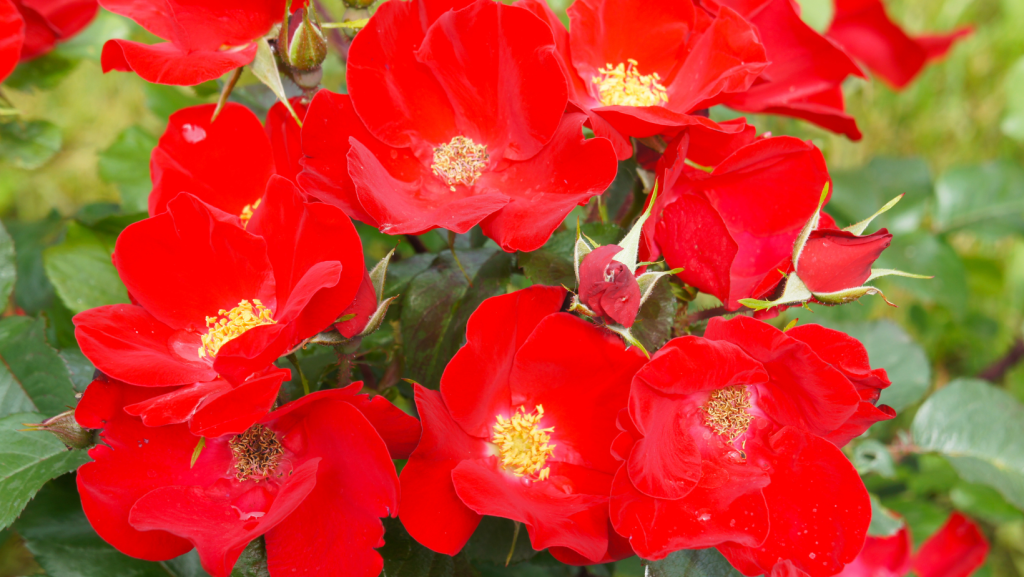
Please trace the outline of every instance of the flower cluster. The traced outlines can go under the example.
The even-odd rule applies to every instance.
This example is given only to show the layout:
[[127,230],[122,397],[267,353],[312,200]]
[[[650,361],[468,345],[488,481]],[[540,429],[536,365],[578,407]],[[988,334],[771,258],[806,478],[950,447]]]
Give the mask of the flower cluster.
[[[889,381],[884,370],[871,368],[864,345],[843,333],[812,324],[781,330],[763,320],[790,305],[846,303],[879,290],[864,283],[894,271],[871,268],[892,238],[885,229],[864,235],[871,218],[841,230],[826,212],[832,183],[822,155],[809,141],[761,134],[744,120],[714,121],[707,112],[714,105],[795,116],[858,139],[856,124],[843,110],[840,83],[862,72],[855,58],[900,87],[957,37],[910,39],[889,21],[879,3],[838,1],[836,20],[824,36],[802,23],[795,2],[576,0],[568,10],[569,28],[541,0],[390,0],[381,4],[347,47],[347,94],[315,89],[298,74],[323,62],[324,36],[313,6],[281,0],[101,0],[167,42],[108,41],[101,56],[104,70],[131,70],[152,82],[193,86],[250,64],[259,76],[288,70],[305,95],[275,103],[262,122],[249,108],[228,100],[235,74],[220,102],[176,111],[152,154],[148,218],[127,226],[117,240],[112,260],[132,302],[89,309],[74,317],[76,341],[99,372],[74,412],[80,426],[102,431],[77,479],[85,513],[99,534],[123,553],[150,560],[167,560],[195,548],[210,575],[226,577],[250,540],[264,537],[270,575],[311,574],[373,577],[382,571],[383,516],[397,516],[418,543],[450,556],[462,550],[485,515],[525,524],[532,547],[574,566],[605,563],[635,555],[657,561],[678,550],[715,547],[743,574],[835,576],[861,555],[872,511],[867,491],[841,447],[896,413],[878,401]],[[573,251],[577,288],[535,286],[486,299],[469,315],[464,344],[447,364],[437,390],[414,384],[415,419],[381,396],[360,395],[360,384],[311,392],[281,405],[281,390],[291,373],[280,361],[306,346],[352,344],[381,325],[392,299],[383,298],[384,262],[368,272],[355,219],[393,236],[478,229],[505,252],[534,251],[545,244],[571,211],[609,189],[620,161],[633,157],[653,177],[642,214],[620,243],[602,246],[578,232]],[[743,313],[649,351],[630,333],[656,282],[671,276]],[[904,61],[907,42],[921,58]],[[394,459],[409,459],[398,476]]]

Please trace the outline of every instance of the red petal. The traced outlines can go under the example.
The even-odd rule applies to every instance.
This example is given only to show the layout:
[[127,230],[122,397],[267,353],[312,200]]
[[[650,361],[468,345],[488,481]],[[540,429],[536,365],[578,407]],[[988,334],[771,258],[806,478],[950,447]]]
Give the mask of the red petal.
[[[560,482],[570,483],[577,480],[571,477],[564,481],[559,478],[560,467],[552,467],[552,479],[533,483],[499,470],[495,456],[485,459],[465,460],[458,464],[452,472],[452,479],[459,497],[477,513],[513,519],[526,525],[533,548],[539,550],[554,546],[567,547],[593,562],[604,557],[608,547],[608,490],[612,475],[604,475],[602,492],[576,492],[574,485],[559,486]],[[583,474],[580,468],[562,465],[561,469],[578,469],[569,474]]]
[[585,256],[579,267],[580,285],[578,291],[581,301],[592,310],[599,315],[628,328],[632,326],[640,307],[641,293],[634,274],[623,263],[612,260],[614,256],[623,250],[619,245],[607,245],[595,249]]
[[87,26],[96,16],[99,7],[96,0],[20,0],[22,5],[35,11],[41,16],[60,39],[67,39],[76,34]]
[[[269,183],[265,197],[266,206],[256,210],[247,230],[266,238],[269,259],[273,266],[279,309],[275,318],[282,322],[293,322],[295,326],[294,344],[330,326],[353,301],[365,274],[361,240],[349,218],[336,207],[321,203],[303,202],[302,195],[293,183],[281,177],[273,177]],[[323,268],[340,266],[340,274]]]
[[[303,157],[301,142],[301,130],[299,125],[292,116],[283,103],[277,102],[269,110],[266,121],[265,129],[273,150],[274,163],[277,174],[294,181],[297,175],[303,169],[299,162]],[[304,119],[307,111],[307,105],[303,104],[303,97],[292,97],[289,102],[300,120]]]
[[678,275],[685,283],[699,287],[701,291],[714,295],[727,304],[730,300],[731,288],[730,270],[739,248],[720,214],[709,201],[697,195],[684,194],[657,214],[655,239],[669,266],[684,268]]
[[881,0],[835,0],[835,14],[827,35],[841,45],[849,53],[897,88],[903,88],[921,71],[928,60],[942,55],[953,41],[969,33],[969,29],[955,32],[940,41],[936,37],[928,36],[918,40],[910,37],[897,25],[889,19]]
[[[557,445],[554,454],[548,461],[568,463],[612,475],[619,466],[610,453],[611,443],[618,433],[614,426],[619,410],[627,405],[631,378],[648,359],[635,347],[626,348],[618,336],[567,313],[544,316],[516,353],[509,379],[512,408],[524,406],[527,411],[541,404],[544,409],[543,427],[554,426],[550,444]],[[497,413],[510,418],[511,412],[500,410],[487,418],[487,426],[493,425]],[[444,390],[447,403],[450,391]]]
[[47,53],[56,46],[58,39],[56,33],[41,15],[36,11],[21,4],[18,8],[24,24],[20,56],[20,61],[24,62],[35,58]]
[[771,463],[771,483],[762,490],[769,509],[771,530],[763,546],[753,548],[727,542],[718,549],[745,574],[752,574],[745,569],[756,565],[763,572],[768,571],[780,560],[787,559],[812,577],[827,577],[835,574],[854,559],[863,547],[871,515],[871,507],[867,491],[853,466],[835,445],[792,427],[784,427],[770,439],[772,456],[765,456]]
[[296,510],[266,535],[269,571],[274,575],[311,574],[327,576],[376,577],[380,572],[384,563],[374,548],[382,545],[384,532],[379,517],[397,515],[399,482],[385,444],[372,426],[349,401],[352,396],[345,390],[329,390],[308,395],[276,412],[265,422],[282,435],[282,442],[290,448],[300,445],[310,457],[323,456],[318,468],[316,486]]
[[101,56],[101,63],[104,73],[112,70],[125,71],[133,71],[147,81],[161,84],[190,86],[218,78],[228,72],[252,62],[256,52],[256,44],[251,44],[239,50],[224,51],[216,50],[204,50],[188,52],[169,42],[148,45],[126,40],[113,39],[105,43]]
[[213,380],[217,375],[208,362],[199,361],[198,350],[201,345],[199,335],[171,328],[156,319],[140,306],[119,304],[100,307],[81,312],[74,317],[76,339],[83,352],[100,371],[117,379],[140,386],[157,386],[180,385]]
[[218,437],[224,435],[242,433],[265,416],[273,407],[283,381],[292,377],[289,369],[278,369],[270,371],[264,375],[252,378],[238,386],[215,397],[205,399],[190,421],[190,429],[193,434],[206,437]]
[[608,525],[608,549],[604,556],[597,560],[589,559],[566,547],[550,547],[549,551],[554,558],[566,564],[578,566],[608,563],[618,561],[635,555],[629,540],[616,533],[609,520]]
[[281,20],[286,4],[286,0],[213,0],[197,3],[184,0],[168,0],[158,3],[147,0],[103,0],[102,5],[108,10],[134,20],[155,35],[178,44],[186,54],[201,51],[215,52],[224,46],[237,46],[249,43],[266,34],[275,23]]
[[10,0],[0,0],[0,83],[14,70],[18,64],[24,40],[24,32],[25,26],[24,21],[15,4]]
[[[133,527],[142,531],[163,530],[188,540],[195,545],[204,569],[214,577],[228,577],[242,551],[251,540],[263,534],[289,517],[312,491],[316,483],[317,469],[320,459],[314,458],[302,462],[288,472],[286,479],[273,495],[268,488],[253,481],[243,484],[231,480],[208,488],[178,485],[158,488],[148,493],[136,502],[130,513],[130,522]],[[255,518],[248,517],[254,507],[245,507],[250,502],[260,503],[254,512],[263,513]]]
[[723,340],[736,344],[749,355],[763,364],[769,375],[769,382],[758,386],[757,406],[771,419],[782,426],[790,425],[797,427],[816,435],[826,435],[843,425],[856,412],[861,400],[855,388],[840,372],[817,356],[810,347],[766,323],[746,317],[735,317],[728,322],[719,318],[711,319],[704,336],[711,340]]
[[140,417],[146,426],[155,427],[186,422],[190,420],[204,400],[211,397],[216,398],[231,390],[231,386],[226,380],[219,379],[212,381],[200,382],[178,388],[168,393],[150,398],[141,402],[126,406],[123,410],[131,415]]
[[787,331],[786,335],[809,345],[816,354],[839,370],[850,380],[864,396],[865,391],[869,393],[868,400],[877,400],[880,390],[891,385],[884,368],[872,369],[866,349],[858,340],[842,332],[814,324],[795,326]]
[[493,297],[483,301],[470,317],[467,324],[466,344],[458,351],[446,367],[441,379],[441,393],[451,418],[467,433],[479,438],[490,438],[492,425],[497,414],[507,415],[513,405],[509,381],[516,353],[544,318],[559,311],[567,293],[561,288],[536,286],[506,295]]
[[884,228],[877,232],[867,236],[857,236],[844,231],[814,231],[808,240],[796,265],[796,269],[801,279],[812,293],[822,293],[835,292],[862,286],[870,276],[873,263],[891,243],[892,236]]
[[128,415],[121,408],[169,392],[165,389],[133,387],[112,381],[96,380],[90,384],[76,409],[76,420],[85,428],[101,429],[102,443],[89,451],[93,461],[79,468],[77,481],[84,511],[92,526],[103,539],[127,555],[154,561],[171,559],[190,550],[192,546],[189,542],[164,531],[138,531],[129,524],[129,512],[137,500],[155,489],[171,485],[208,485],[220,478],[230,467],[231,455],[226,443],[209,442],[194,465],[190,467],[191,454],[199,438],[191,435],[183,424],[152,428],[145,426],[140,419]]
[[493,163],[499,159],[524,160],[535,156],[551,138],[559,124],[567,102],[565,78],[554,53],[550,28],[527,10],[492,2],[476,2],[463,9],[444,13],[429,27],[415,58],[429,68],[447,95],[454,112],[453,124],[441,140],[433,140],[434,145],[445,143],[457,134],[486,145]]
[[402,471],[400,517],[403,524],[416,541],[435,551],[454,556],[461,550],[479,524],[481,516],[466,506],[456,493],[452,478],[452,471],[462,460],[479,458],[487,454],[490,445],[482,439],[468,436],[449,414],[440,393],[414,385],[416,405],[422,422],[423,429],[420,441]]
[[586,117],[577,113],[566,113],[549,143],[535,156],[527,161],[510,163],[507,168],[484,173],[474,187],[480,192],[493,192],[512,199],[509,203],[480,222],[484,233],[496,241],[506,252],[535,250],[544,244],[573,207],[585,205],[589,199],[603,192],[614,181],[616,167],[614,151],[607,140],[601,138],[583,139],[581,129]]
[[919,577],[967,577],[984,564],[990,545],[975,523],[960,513],[954,512],[939,531],[927,539],[913,558],[912,565],[913,570]]
[[237,225],[237,219],[209,206],[190,194],[182,193],[168,204],[168,211],[129,226],[119,235],[115,248],[113,260],[129,292],[138,303],[157,319],[173,328],[206,333],[206,316],[215,316],[220,309],[231,310],[242,300],[258,299],[277,314],[278,308],[274,294],[274,281],[265,240],[247,232]]
[[362,386],[362,382],[356,382],[341,390],[349,395],[345,400],[358,409],[373,426],[386,444],[392,459],[408,459],[410,455],[417,446],[421,433],[421,426],[417,419],[407,414],[380,395],[371,397],[367,394],[357,394]]
[[904,577],[911,569],[911,558],[912,540],[908,529],[905,524],[896,534],[888,537],[867,537],[864,547],[858,556],[839,573],[837,577]]
[[182,192],[189,192],[208,204],[233,215],[239,215],[245,205],[252,205],[263,196],[267,183],[274,170],[274,162],[269,140],[265,137],[259,120],[246,106],[229,102],[223,107],[215,123],[210,121],[215,108],[213,104],[188,107],[172,114],[167,127],[152,155],[150,164],[153,189],[149,198],[149,212],[151,216],[165,211],[168,202]]
[[349,47],[347,74],[349,89],[359,116],[373,135],[389,145],[402,148],[411,146],[422,147],[447,142],[454,136],[451,132],[455,125],[455,113],[441,85],[428,67],[415,59],[415,52],[423,41],[427,30],[447,10],[458,9],[471,4],[468,0],[416,0],[411,2],[395,2],[383,4]]

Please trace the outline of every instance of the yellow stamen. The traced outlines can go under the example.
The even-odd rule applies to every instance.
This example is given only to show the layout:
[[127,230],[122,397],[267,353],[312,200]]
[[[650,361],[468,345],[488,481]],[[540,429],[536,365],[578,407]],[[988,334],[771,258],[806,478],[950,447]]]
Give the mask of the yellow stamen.
[[229,341],[240,336],[247,331],[258,326],[269,325],[277,323],[272,317],[273,312],[262,304],[260,300],[254,298],[251,303],[247,300],[243,300],[235,307],[229,311],[221,309],[216,317],[206,317],[207,333],[201,337],[202,345],[198,351],[199,357],[216,356],[220,348]]
[[260,424],[255,424],[243,433],[235,436],[229,442],[229,447],[233,455],[237,481],[243,481],[252,478],[259,480],[270,476],[277,467],[284,450],[274,431]]
[[636,68],[638,64],[636,60],[628,59],[626,64],[619,63],[616,67],[608,63],[604,69],[600,69],[592,81],[598,85],[598,100],[605,106],[617,105],[622,106],[653,106],[668,103],[667,89],[660,83],[661,77],[656,73],[642,76]]
[[246,228],[248,223],[253,216],[255,211],[258,207],[262,199],[257,199],[254,203],[245,205],[242,210],[239,216],[244,230]]
[[472,186],[488,165],[489,157],[485,146],[476,144],[470,139],[463,136],[457,136],[452,138],[450,142],[434,148],[431,169],[434,175],[441,177],[454,193],[456,184]]
[[519,477],[530,476],[539,481],[547,479],[550,473],[550,468],[545,466],[546,461],[553,453],[555,445],[548,445],[554,427],[541,428],[539,424],[544,414],[542,405],[537,405],[534,412],[526,413],[521,406],[508,420],[498,414],[493,430],[492,442],[498,446],[502,467]]
[[702,407],[706,424],[718,434],[727,437],[731,443],[746,432],[754,416],[746,411],[751,407],[748,393],[745,386],[733,386],[713,391],[708,400]]

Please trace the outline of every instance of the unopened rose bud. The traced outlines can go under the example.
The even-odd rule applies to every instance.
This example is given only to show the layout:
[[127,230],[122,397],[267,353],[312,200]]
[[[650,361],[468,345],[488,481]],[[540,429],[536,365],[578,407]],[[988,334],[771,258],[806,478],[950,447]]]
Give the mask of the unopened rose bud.
[[290,66],[296,71],[303,72],[318,70],[326,58],[327,54],[327,42],[312,8],[307,8],[304,12],[302,21],[292,36],[288,49],[288,58]]
[[639,311],[642,299],[640,288],[633,272],[624,264],[612,258],[624,249],[617,245],[608,245],[595,249],[586,256],[580,265],[579,274],[580,279],[579,294],[580,301],[596,314],[628,328],[632,326]]
[[75,419],[74,410],[69,410],[36,424],[25,423],[26,431],[46,431],[53,434],[70,449],[83,449],[91,446],[96,443],[93,431],[80,427]]

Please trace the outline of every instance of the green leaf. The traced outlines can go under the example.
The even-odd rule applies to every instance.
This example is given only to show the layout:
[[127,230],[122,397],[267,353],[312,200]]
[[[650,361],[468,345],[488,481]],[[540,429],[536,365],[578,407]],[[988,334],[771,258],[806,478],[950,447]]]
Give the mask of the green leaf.
[[385,545],[378,550],[384,560],[384,574],[388,577],[474,577],[474,572],[463,553],[454,557],[433,552],[415,541],[408,534],[397,519],[386,518],[382,520],[386,530]]
[[[480,561],[497,565],[504,565],[510,551],[515,529],[515,524],[513,520],[489,516],[485,516],[463,549],[466,555],[473,561]],[[515,564],[528,560],[536,555],[537,551],[531,547],[525,528],[521,528],[510,562]]]
[[69,348],[65,349],[61,349],[58,353],[66,368],[74,389],[78,392],[84,392],[86,388],[92,381],[95,369],[91,362],[76,348]]
[[237,561],[229,577],[270,577],[269,571],[267,567],[267,559],[265,543],[263,537],[259,537],[248,544]]
[[198,556],[192,553],[160,564],[130,557],[119,552],[100,538],[92,528],[82,510],[72,477],[68,476],[47,484],[25,510],[14,526],[24,538],[26,545],[50,577],[206,577],[198,563]]
[[16,263],[14,245],[14,241],[0,222],[0,310],[5,307],[14,289],[16,278]]
[[647,563],[648,577],[740,577],[740,573],[734,569],[724,557],[716,549],[702,549],[700,550],[683,550],[674,552],[662,560]]
[[1006,96],[1006,109],[1000,126],[1002,133],[1018,142],[1024,143],[1024,99],[1019,98],[1024,92],[1024,56],[1021,56],[1006,74],[1004,92]]
[[466,326],[469,316],[484,299],[504,293],[512,271],[512,256],[494,248],[458,250],[458,257],[472,281],[471,287],[448,251],[438,255],[430,267],[412,280],[403,298],[400,319],[405,355],[405,374],[413,377],[425,386],[436,389],[445,366],[464,341]]
[[862,476],[871,473],[876,473],[886,478],[892,478],[896,477],[895,464],[891,454],[885,445],[876,439],[864,439],[855,445],[851,461]]
[[301,122],[292,108],[284,88],[276,60],[266,38],[262,38],[257,41],[257,53],[250,67],[251,72],[266,86],[271,90],[278,99],[289,111],[301,127]]
[[207,103],[210,99],[196,97],[192,91],[187,91],[182,87],[149,83],[143,83],[143,89],[146,96],[146,104],[149,109],[158,116],[165,119],[178,110],[191,106]]
[[[564,286],[570,289],[575,289],[576,281],[573,262],[576,238],[575,225],[573,231],[561,230],[557,231],[545,245],[536,251],[517,254],[518,264],[528,278],[536,283],[551,286]],[[581,232],[601,245],[614,244],[623,234],[623,230],[614,224],[584,223],[581,227]]]
[[60,214],[53,209],[46,218],[33,222],[7,221],[5,224],[14,242],[15,249],[16,279],[14,292],[15,304],[29,314],[36,314],[49,306],[54,294],[54,290],[46,275],[42,260],[42,253],[45,247],[53,243],[60,236],[64,229],[64,222]]
[[866,322],[821,322],[822,319],[813,319],[830,328],[844,332],[861,342],[866,348],[872,368],[885,368],[892,385],[882,391],[879,403],[888,405],[899,412],[921,399],[928,390],[931,380],[931,367],[923,348],[900,326],[889,320]]
[[75,405],[75,393],[65,365],[59,356],[45,341],[45,326],[43,320],[20,316],[14,316],[0,320],[0,410],[0,416],[20,411],[38,411],[47,417],[56,415]]
[[25,423],[42,422],[42,415],[31,413],[17,413],[0,419],[0,495],[4,496],[0,503],[0,529],[8,527],[20,513],[25,506],[46,482],[53,478],[75,469],[90,459],[85,451],[70,451],[54,436],[48,433],[19,431]]
[[873,223],[875,229],[885,227],[895,234],[912,232],[918,230],[929,207],[933,201],[933,189],[931,175],[927,164],[923,158],[897,158],[877,157],[861,168],[850,170],[831,170],[834,187],[832,197],[825,210],[839,221],[840,225],[849,224],[863,220],[880,207],[898,195],[905,194],[904,198],[889,211],[877,218]]
[[672,292],[670,281],[664,280],[654,285],[649,298],[643,304],[640,309],[635,322],[631,329],[632,335],[641,342],[646,350],[652,354],[662,346],[671,336],[671,331],[679,305]]
[[48,91],[56,88],[59,83],[72,72],[79,62],[77,58],[54,51],[26,62],[20,63],[15,70],[4,82],[4,86],[24,91],[35,89]]
[[157,145],[158,139],[140,126],[136,125],[127,128],[119,134],[115,141],[106,149],[100,153],[98,169],[101,179],[107,182],[116,184],[120,192],[122,208],[126,212],[139,212],[147,210],[149,193],[151,189],[150,168],[149,164],[152,150]]
[[0,159],[22,169],[33,170],[42,166],[48,161],[60,150],[62,143],[61,131],[55,124],[44,120],[14,121],[0,124]]
[[1024,406],[1010,395],[984,381],[973,379],[957,379],[931,396],[919,409],[912,424],[912,434],[915,444],[925,451],[934,451],[945,457],[965,481],[992,486],[1018,508],[1024,509],[1024,431]]
[[949,493],[950,500],[956,508],[972,517],[981,519],[995,525],[1000,525],[1024,519],[1024,514],[1006,501],[999,492],[992,488],[984,485],[960,482]]
[[897,533],[904,524],[902,520],[884,507],[878,499],[874,495],[870,495],[872,517],[868,529],[868,535],[876,537],[889,537]]
[[944,239],[925,232],[917,232],[909,234],[894,236],[891,246],[884,252],[876,262],[875,267],[901,270],[918,274],[935,275],[932,280],[920,280],[911,278],[889,277],[879,280],[879,286],[897,286],[926,302],[944,305],[955,314],[960,314],[966,307],[969,294],[966,282],[966,270],[960,258]]
[[73,221],[68,227],[67,235],[63,242],[44,250],[43,259],[45,270],[57,293],[68,308],[75,313],[100,306],[121,303],[129,303],[127,292],[111,260],[113,244],[112,239],[108,239]]
[[974,166],[951,169],[942,175],[937,182],[935,192],[936,197],[935,228],[942,232],[965,229],[990,238],[997,238],[1011,233],[1024,231],[1024,169],[1011,162],[1003,161]]

